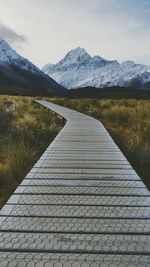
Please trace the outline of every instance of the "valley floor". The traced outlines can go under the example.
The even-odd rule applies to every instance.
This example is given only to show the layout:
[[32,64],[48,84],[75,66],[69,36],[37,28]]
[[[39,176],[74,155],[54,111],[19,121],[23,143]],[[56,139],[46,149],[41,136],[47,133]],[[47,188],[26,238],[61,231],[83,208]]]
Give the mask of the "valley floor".
[[[42,153],[54,138],[62,127],[62,120],[59,116],[34,102],[34,98],[30,97],[0,96],[0,207],[4,204],[15,189]],[[105,126],[113,138],[147,186],[150,190],[150,179],[149,177],[150,169],[150,101],[146,100],[122,99],[115,100],[107,99],[79,99],[57,98],[51,98],[43,97],[43,98],[55,103],[74,109],[99,119]]]

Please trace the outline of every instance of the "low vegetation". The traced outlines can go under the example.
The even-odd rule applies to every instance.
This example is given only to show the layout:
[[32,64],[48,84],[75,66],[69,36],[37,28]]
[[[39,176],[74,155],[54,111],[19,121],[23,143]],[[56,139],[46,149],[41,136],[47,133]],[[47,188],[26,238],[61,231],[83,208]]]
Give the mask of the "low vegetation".
[[[39,157],[56,135],[62,126],[62,121],[60,117],[54,113],[36,103],[33,97],[29,97],[1,96],[0,99],[0,207],[4,204],[26,174],[32,167]],[[58,98],[44,98],[56,103],[79,111],[101,120],[120,148],[126,156],[148,187],[150,188],[150,179],[148,178],[150,171],[150,102],[147,100],[121,99],[116,100],[112,99],[80,99]]]
[[61,123],[61,119],[59,116],[38,104],[32,98],[28,97],[21,97],[1,96],[0,99],[0,206],[2,206],[6,201],[21,181],[26,174],[32,167],[42,153],[54,138],[62,126]]

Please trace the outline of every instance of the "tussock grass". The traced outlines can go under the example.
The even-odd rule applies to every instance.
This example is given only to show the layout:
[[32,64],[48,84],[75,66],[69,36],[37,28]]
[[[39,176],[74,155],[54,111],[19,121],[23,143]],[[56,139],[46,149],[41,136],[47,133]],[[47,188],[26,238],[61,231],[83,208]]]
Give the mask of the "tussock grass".
[[51,142],[60,130],[62,126],[61,120],[59,116],[45,108],[35,102],[33,98],[29,97],[1,96],[0,99],[0,122],[2,122],[0,129],[0,206],[2,206],[20,183],[24,177],[32,167],[42,153]]

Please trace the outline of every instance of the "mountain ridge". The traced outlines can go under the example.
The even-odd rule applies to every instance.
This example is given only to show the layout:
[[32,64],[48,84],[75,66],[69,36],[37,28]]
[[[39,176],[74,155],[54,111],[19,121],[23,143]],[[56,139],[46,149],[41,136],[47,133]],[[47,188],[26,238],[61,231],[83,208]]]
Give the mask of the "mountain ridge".
[[98,88],[111,87],[115,86],[126,87],[131,87],[141,89],[145,89],[150,87],[150,65],[137,64],[130,60],[124,61],[120,63],[116,60],[107,60],[99,56],[99,55],[92,57],[88,54],[84,48],[77,47],[77,48],[70,50],[58,63],[54,64],[46,64],[42,69],[45,73],[53,78],[59,83],[69,89],[90,86]]
[[0,37],[0,88],[2,92],[7,92],[16,94],[39,95],[46,95],[58,93],[58,94],[65,91],[65,89],[37,67],[27,59],[18,54],[7,42]]

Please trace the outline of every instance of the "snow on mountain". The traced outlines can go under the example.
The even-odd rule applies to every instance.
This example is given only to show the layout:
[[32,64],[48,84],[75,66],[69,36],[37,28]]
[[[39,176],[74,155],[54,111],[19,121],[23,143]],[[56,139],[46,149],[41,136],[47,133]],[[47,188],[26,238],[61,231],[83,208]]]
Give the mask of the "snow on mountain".
[[4,88],[5,89],[8,82],[8,80],[13,84],[20,82],[19,83],[20,88],[22,86],[27,88],[26,90],[32,89],[31,90],[31,94],[33,88],[35,92],[41,92],[41,94],[43,89],[43,94],[48,94],[48,92],[61,92],[65,90],[62,86],[59,85],[52,79],[27,59],[19,55],[16,51],[12,49],[8,43],[0,37],[0,86]]
[[0,65],[12,65],[12,64],[17,66],[21,68],[22,69],[32,71],[30,72],[34,73],[38,75],[40,72],[41,74],[41,70],[39,69],[29,61],[21,56],[14,50],[10,47],[8,43],[6,43],[0,36]]
[[150,78],[150,66],[146,66],[141,64],[136,64],[132,61],[127,61],[120,63],[115,60],[107,60],[99,56],[92,57],[87,53],[85,49],[79,47],[72,50],[66,54],[66,56],[56,64],[48,64],[44,66],[42,70],[49,75],[59,83],[69,89],[74,88],[90,86],[99,88],[117,86],[127,86],[125,87],[132,86],[138,88],[142,88],[146,87],[149,82]]

